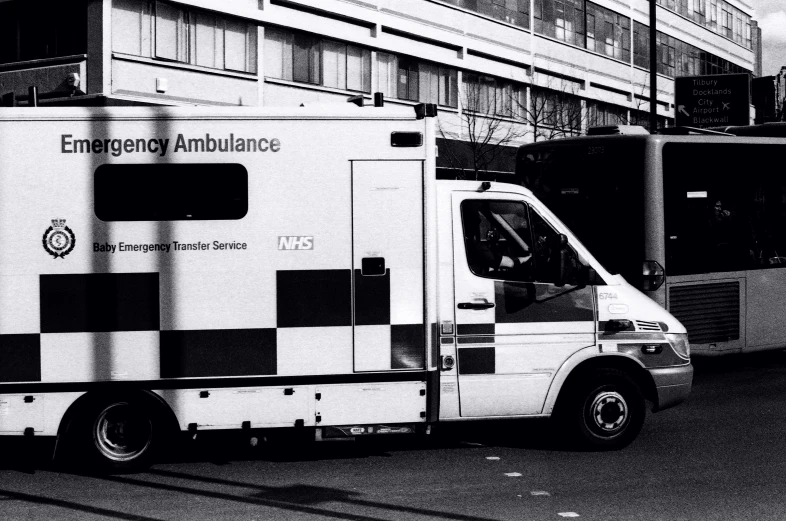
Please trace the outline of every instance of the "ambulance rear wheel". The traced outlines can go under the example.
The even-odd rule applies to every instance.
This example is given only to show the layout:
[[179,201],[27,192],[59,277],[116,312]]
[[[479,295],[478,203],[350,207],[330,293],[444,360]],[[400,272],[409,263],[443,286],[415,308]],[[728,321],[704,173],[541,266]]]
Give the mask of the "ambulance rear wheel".
[[641,391],[634,381],[622,371],[612,369],[596,370],[581,378],[571,390],[561,412],[562,426],[570,438],[582,448],[593,450],[614,450],[623,448],[631,443],[638,435],[643,425],[646,413],[646,404]]
[[157,423],[152,411],[143,402],[125,399],[114,399],[96,403],[89,407],[82,416],[76,435],[80,437],[81,453],[90,470],[101,472],[120,472],[145,470],[152,462],[153,452],[156,446]]

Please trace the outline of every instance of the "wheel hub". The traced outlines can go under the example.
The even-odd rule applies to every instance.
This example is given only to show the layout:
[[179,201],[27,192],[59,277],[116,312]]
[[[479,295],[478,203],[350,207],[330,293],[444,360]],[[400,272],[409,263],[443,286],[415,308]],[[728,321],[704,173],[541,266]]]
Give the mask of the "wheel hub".
[[146,451],[152,440],[152,427],[149,420],[142,415],[136,414],[132,406],[127,403],[118,403],[109,406],[100,413],[94,425],[94,438],[96,446],[103,456],[114,461],[129,461],[138,457]]
[[620,429],[624,425],[628,418],[629,412],[627,404],[624,398],[618,392],[604,392],[597,395],[593,401],[590,410],[591,414],[596,426],[606,433],[613,432]]

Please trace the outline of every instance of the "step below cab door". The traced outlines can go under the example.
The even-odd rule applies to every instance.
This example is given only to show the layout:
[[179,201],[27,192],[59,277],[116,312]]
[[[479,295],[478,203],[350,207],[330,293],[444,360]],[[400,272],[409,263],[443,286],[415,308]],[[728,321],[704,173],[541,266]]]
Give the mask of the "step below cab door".
[[[455,313],[460,409],[461,417],[528,415],[541,413],[547,392],[557,370],[570,355],[595,343],[595,315],[592,286],[557,285],[558,264],[554,262],[557,248],[553,247],[560,234],[520,196],[512,194],[460,192],[453,195]],[[574,250],[570,248],[571,262],[581,262]]]

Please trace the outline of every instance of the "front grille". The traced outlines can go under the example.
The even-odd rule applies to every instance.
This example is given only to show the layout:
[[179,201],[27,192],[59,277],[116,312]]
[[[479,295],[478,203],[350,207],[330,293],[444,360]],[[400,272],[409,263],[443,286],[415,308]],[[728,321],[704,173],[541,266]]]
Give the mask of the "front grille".
[[635,322],[637,331],[654,331],[661,332],[661,327],[657,322],[653,322],[636,320]]
[[690,343],[705,343],[722,342],[739,339],[739,318],[740,314],[739,291],[739,282],[710,283],[669,287],[669,311],[687,328]]

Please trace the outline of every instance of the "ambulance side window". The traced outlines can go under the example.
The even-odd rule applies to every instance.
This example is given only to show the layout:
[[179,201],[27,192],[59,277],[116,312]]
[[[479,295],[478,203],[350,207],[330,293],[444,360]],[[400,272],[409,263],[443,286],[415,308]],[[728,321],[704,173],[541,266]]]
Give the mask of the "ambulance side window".
[[120,221],[230,220],[241,219],[248,213],[248,173],[244,165],[232,163],[201,164],[103,164],[96,169],[94,179],[94,210],[97,217],[105,222]]
[[461,206],[463,231],[468,265],[473,274],[482,277],[503,280],[531,281],[533,274],[530,262],[532,258],[532,236],[529,218],[529,207],[524,203],[511,201],[467,200]]

